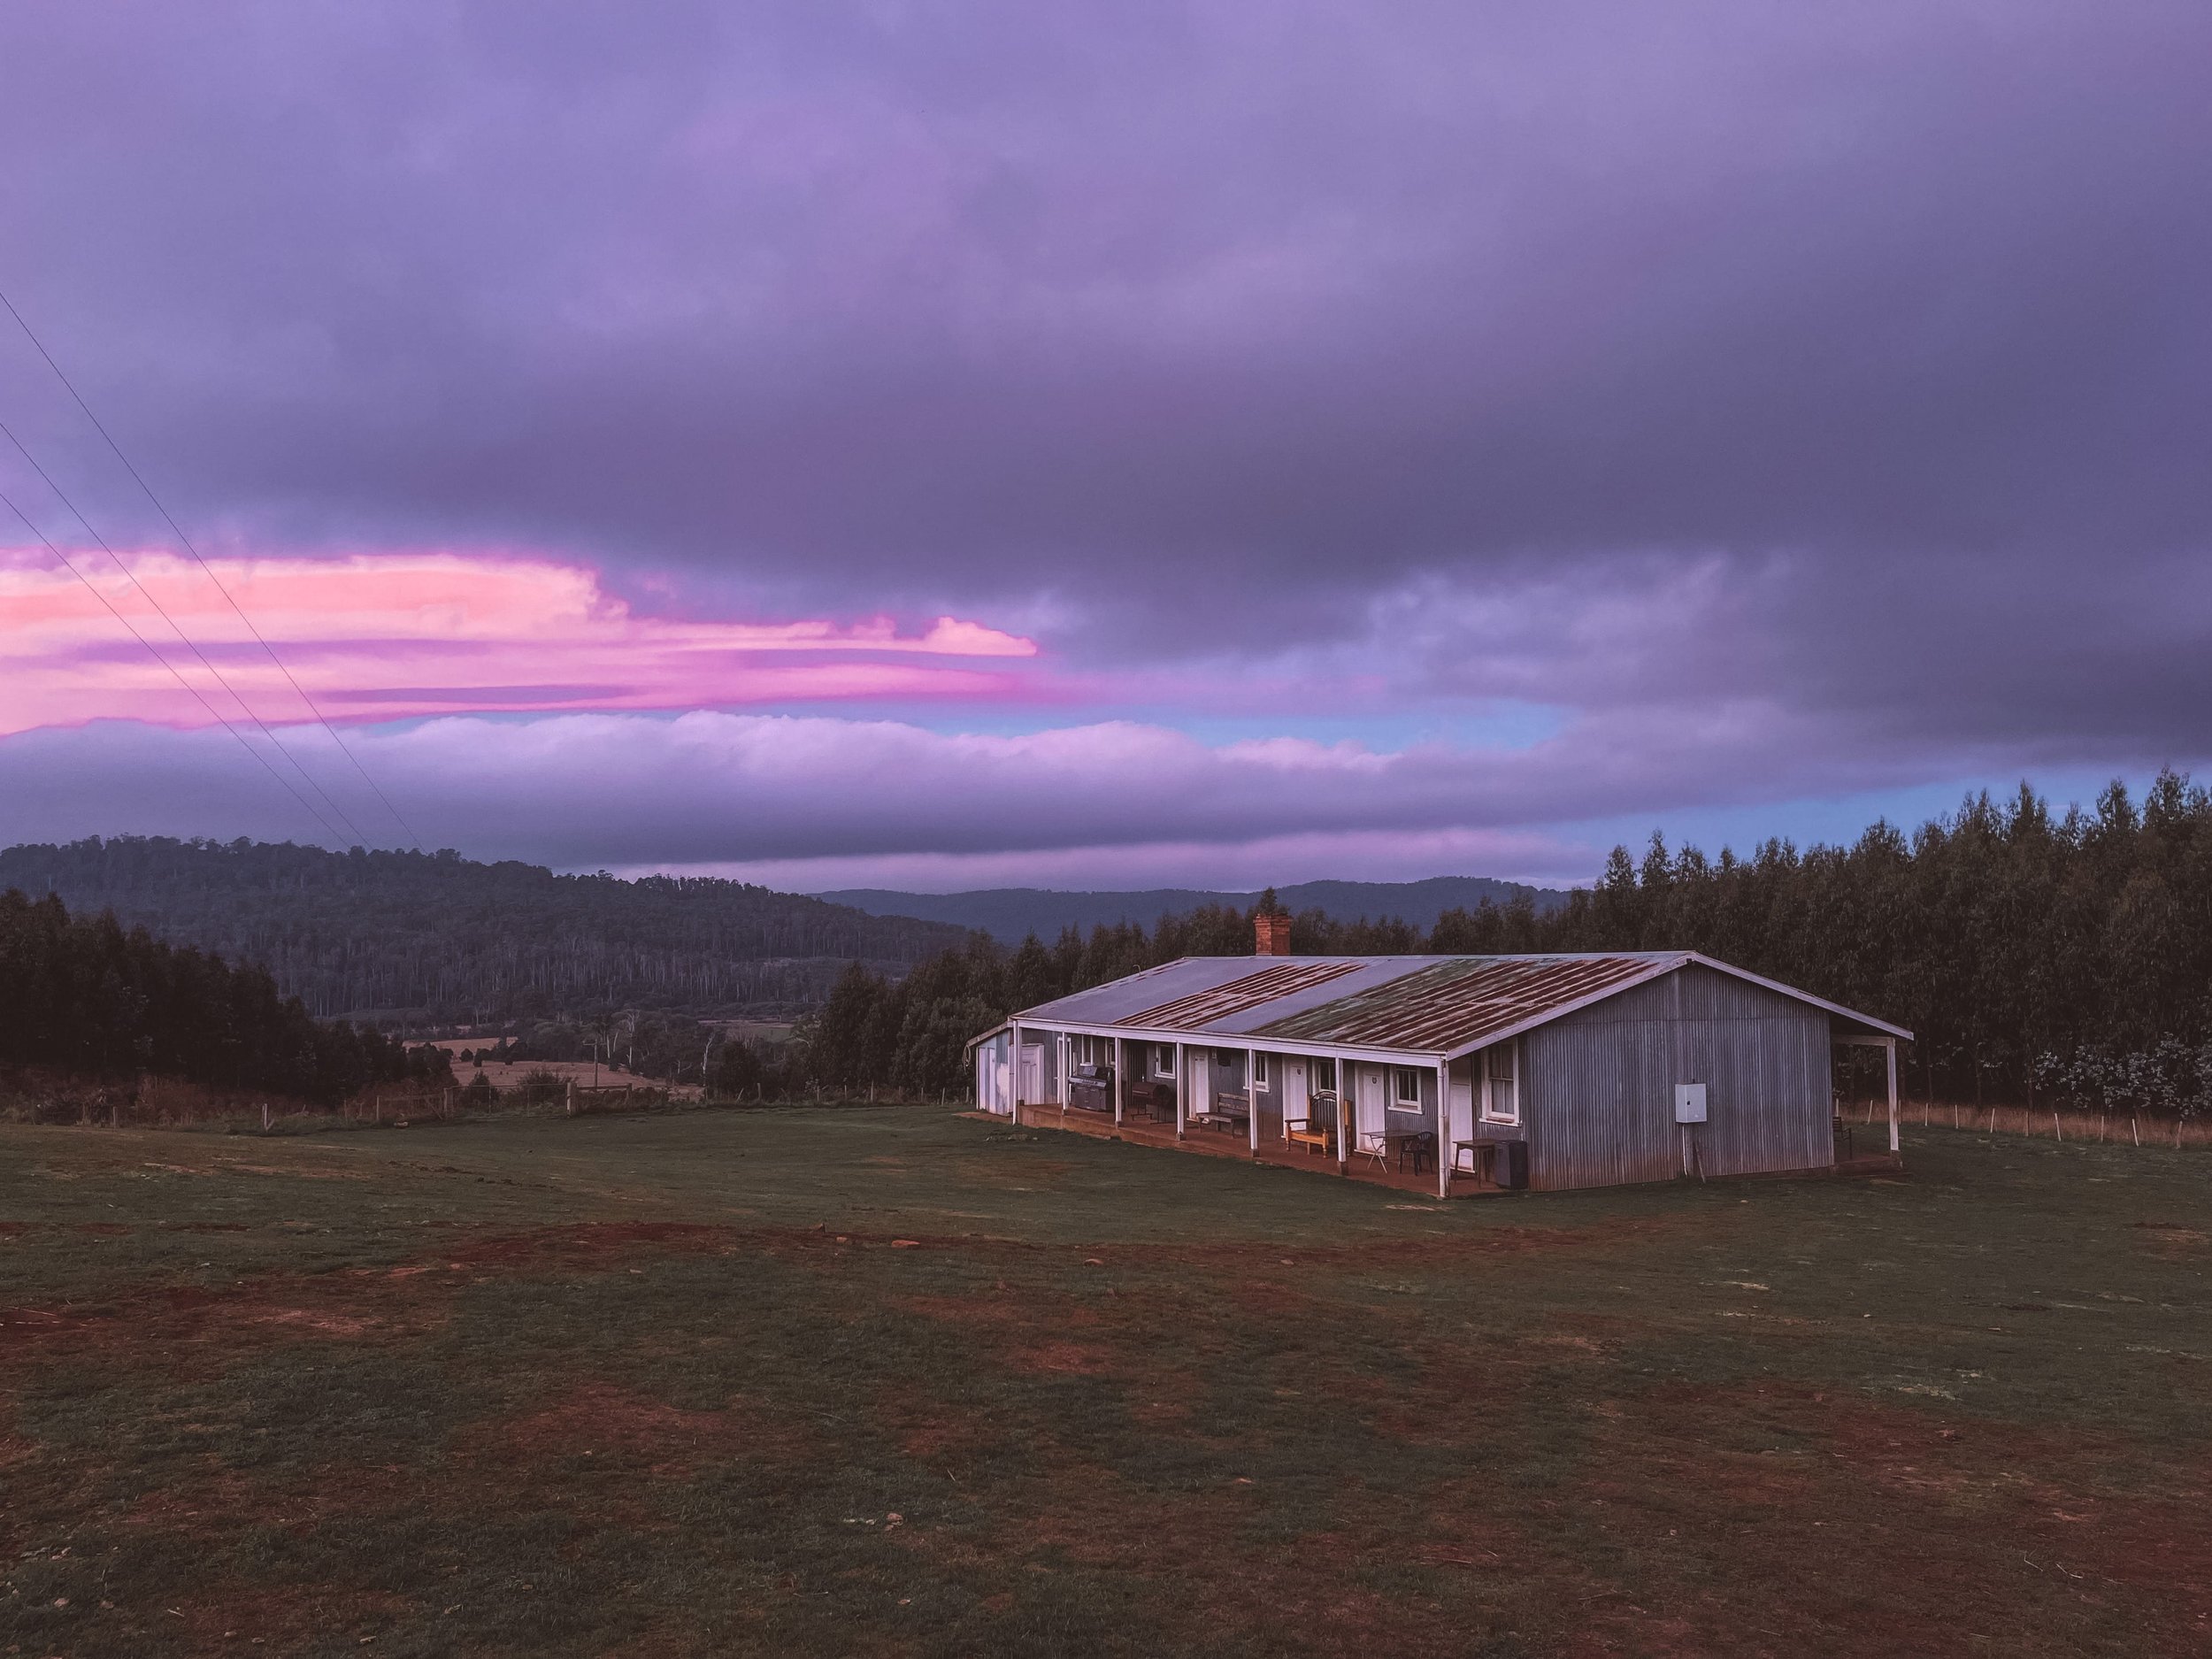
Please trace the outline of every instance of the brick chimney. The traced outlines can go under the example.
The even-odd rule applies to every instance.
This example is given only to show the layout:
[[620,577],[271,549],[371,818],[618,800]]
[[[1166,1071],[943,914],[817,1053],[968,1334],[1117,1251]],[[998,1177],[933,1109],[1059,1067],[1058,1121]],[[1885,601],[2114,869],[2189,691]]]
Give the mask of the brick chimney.
[[1255,916],[1256,955],[1263,956],[1287,956],[1291,955],[1291,936],[1292,918],[1288,914],[1262,910]]

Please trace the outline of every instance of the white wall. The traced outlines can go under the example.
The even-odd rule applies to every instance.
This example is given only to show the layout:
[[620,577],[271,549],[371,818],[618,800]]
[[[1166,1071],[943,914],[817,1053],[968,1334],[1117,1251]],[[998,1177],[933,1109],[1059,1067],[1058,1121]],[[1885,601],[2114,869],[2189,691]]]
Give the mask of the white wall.
[[1009,1060],[1010,1037],[1003,1033],[979,1046],[975,1052],[976,1082],[976,1102],[979,1110],[999,1115],[1008,1115],[1011,1109],[1011,1082]]

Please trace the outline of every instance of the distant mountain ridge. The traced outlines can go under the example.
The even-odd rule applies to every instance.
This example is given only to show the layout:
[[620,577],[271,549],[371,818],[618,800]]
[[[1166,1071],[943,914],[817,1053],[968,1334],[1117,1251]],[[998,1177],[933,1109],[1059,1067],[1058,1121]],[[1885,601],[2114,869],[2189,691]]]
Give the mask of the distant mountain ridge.
[[[1071,925],[1087,933],[1092,927],[1133,922],[1152,926],[1160,917],[1216,904],[1249,910],[1261,893],[1170,888],[1130,892],[1076,891],[1015,887],[931,895],[874,888],[843,889],[818,894],[818,898],[882,917],[899,916],[982,930],[1004,943],[1017,943],[1032,933],[1048,942]],[[1278,900],[1294,913],[1317,909],[1340,920],[1397,918],[1426,931],[1446,910],[1472,910],[1486,899],[1501,908],[1525,893],[1540,915],[1564,906],[1567,893],[1483,877],[1446,876],[1404,883],[1320,880],[1278,887]]]
[[442,1023],[572,1013],[618,1006],[694,1011],[811,1007],[852,959],[894,973],[966,938],[961,929],[923,919],[874,916],[818,899],[718,879],[566,875],[518,862],[478,864],[452,852],[334,851],[289,843],[188,841],[161,837],[93,838],[65,845],[27,844],[0,849],[0,891],[15,887],[35,898],[54,891],[74,913],[112,911],[125,926],[143,925],[156,938],[266,966],[285,995],[299,996],[312,1015],[405,1015]]

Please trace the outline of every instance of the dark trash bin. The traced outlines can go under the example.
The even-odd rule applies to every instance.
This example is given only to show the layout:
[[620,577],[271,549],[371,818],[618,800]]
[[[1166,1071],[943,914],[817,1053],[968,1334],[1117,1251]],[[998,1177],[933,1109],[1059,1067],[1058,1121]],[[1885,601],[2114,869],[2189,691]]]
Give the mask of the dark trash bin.
[[1500,1143],[1495,1152],[1494,1176],[1497,1186],[1507,1190],[1525,1190],[1528,1184],[1527,1147],[1525,1141],[1509,1141]]

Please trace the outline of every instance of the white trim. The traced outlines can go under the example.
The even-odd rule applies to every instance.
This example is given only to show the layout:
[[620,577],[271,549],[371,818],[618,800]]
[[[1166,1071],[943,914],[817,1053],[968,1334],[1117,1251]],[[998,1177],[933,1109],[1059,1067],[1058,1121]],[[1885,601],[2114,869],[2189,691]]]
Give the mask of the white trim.
[[972,1049],[992,1041],[998,1036],[1010,1031],[1014,1021],[1010,1019],[970,1040],[964,1046],[964,1049]]
[[1824,1009],[1832,1015],[1856,1021],[1892,1038],[1909,1041],[1914,1040],[1911,1030],[1878,1019],[1778,981],[1773,980],[1696,952],[1685,953],[1685,961],[1694,962],[1760,986],[1781,995]]
[[1450,1061],[1443,1060],[1438,1063],[1436,1074],[1437,1113],[1433,1148],[1438,1177],[1438,1194],[1440,1201],[1449,1197],[1450,1171],[1455,1158],[1451,1129]]
[[[1060,1021],[1024,1017],[1023,1023],[1034,1028],[1126,1038],[1130,1041],[1165,1047],[1190,1046],[1241,1048],[1248,1040],[1244,1034],[1156,1027],[1119,1026],[1109,1023]],[[1432,1064],[1442,1051],[1393,1049],[1270,1038],[1271,1053],[1294,1054],[1302,1056],[1360,1061],[1379,1064]]]
[[1893,1040],[1886,1044],[1886,1066],[1889,1149],[1893,1156],[1901,1153],[1900,1106],[1899,1077],[1896,1045]]

